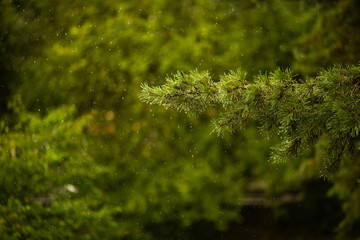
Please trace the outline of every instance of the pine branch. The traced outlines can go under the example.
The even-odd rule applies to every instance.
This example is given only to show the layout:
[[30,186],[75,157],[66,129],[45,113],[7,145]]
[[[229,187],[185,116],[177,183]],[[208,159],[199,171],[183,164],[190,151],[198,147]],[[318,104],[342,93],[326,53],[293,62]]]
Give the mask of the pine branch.
[[[340,161],[342,155],[351,151],[346,145],[337,146],[336,143],[353,144],[359,141],[360,122],[359,118],[360,110],[360,94],[358,90],[360,75],[360,66],[352,66],[346,67],[334,66],[333,68],[320,72],[317,77],[303,80],[295,80],[291,71],[278,69],[269,74],[260,74],[251,81],[246,81],[246,73],[237,70],[221,76],[219,81],[213,81],[208,72],[193,71],[187,74],[180,72],[166,79],[166,83],[159,87],[153,87],[143,84],[140,99],[148,104],[158,104],[196,115],[211,107],[217,107],[220,115],[214,120],[215,126],[215,132],[220,133],[224,130],[232,132],[237,129],[244,129],[249,119],[259,123],[260,131],[274,131],[285,140],[275,151],[274,159],[287,159],[296,156],[299,152],[317,142],[320,137],[324,135],[328,136],[330,140],[330,145],[338,147],[336,159],[326,168],[332,170]],[[334,159],[333,153],[329,152],[325,158]]]

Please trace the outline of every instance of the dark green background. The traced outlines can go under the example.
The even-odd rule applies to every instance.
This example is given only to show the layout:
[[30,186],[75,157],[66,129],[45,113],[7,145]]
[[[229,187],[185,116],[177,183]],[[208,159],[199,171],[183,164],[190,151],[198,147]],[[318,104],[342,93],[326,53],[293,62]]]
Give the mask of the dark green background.
[[[220,138],[211,133],[212,127],[208,120],[217,113],[215,109],[194,119],[159,107],[145,105],[139,101],[140,84],[161,85],[165,77],[179,70],[207,70],[216,78],[221,74],[240,68],[250,76],[278,68],[291,68],[299,77],[314,76],[321,69],[337,64],[358,64],[360,57],[360,3],[354,0],[332,1],[257,0],[247,1],[224,0],[144,1],[68,1],[19,1],[2,0],[0,4],[0,230],[1,239],[221,239],[291,239],[332,239],[333,231],[340,223],[340,232],[356,234],[360,208],[358,179],[360,170],[354,165],[353,171],[340,172],[327,182],[320,178],[320,152],[315,147],[293,161],[282,164],[269,163],[270,147],[277,141],[276,136],[268,139],[258,133],[255,124],[243,133],[227,134]],[[300,196],[301,202],[282,203],[284,196]],[[251,197],[262,200],[258,206]]]

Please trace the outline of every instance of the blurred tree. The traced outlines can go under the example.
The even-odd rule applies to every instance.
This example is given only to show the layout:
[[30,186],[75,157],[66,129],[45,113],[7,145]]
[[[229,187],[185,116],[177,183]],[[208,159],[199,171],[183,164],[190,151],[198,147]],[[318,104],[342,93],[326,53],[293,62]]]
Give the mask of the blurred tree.
[[[0,1],[1,73],[1,164],[6,178],[0,187],[5,189],[1,204],[1,229],[11,238],[38,239],[40,225],[50,223],[40,231],[43,236],[65,238],[105,238],[152,239],[156,234],[156,226],[172,222],[179,231],[197,221],[208,220],[223,230],[229,220],[239,220],[238,211],[241,206],[248,182],[264,180],[279,191],[292,187],[303,180],[317,175],[317,169],[302,167],[304,174],[293,174],[302,162],[295,161],[274,175],[277,167],[263,160],[269,157],[269,142],[259,136],[254,127],[241,134],[219,138],[209,136],[209,126],[203,123],[216,114],[216,108],[197,119],[186,119],[182,114],[168,113],[154,105],[150,110],[138,101],[141,83],[158,84],[167,75],[178,70],[209,69],[212,76],[240,66],[251,76],[262,70],[293,66],[301,75],[311,72],[296,63],[313,54],[304,39],[315,31],[331,32],[332,26],[327,24],[324,29],[313,26],[321,18],[325,22],[332,18],[331,10],[344,17],[349,24],[339,29],[339,37],[342,29],[354,32],[356,42],[356,8],[351,8],[354,1],[335,1],[330,4],[320,1],[315,4],[305,1],[217,1],[209,0],[170,2],[162,0],[148,1],[47,1]],[[350,63],[356,61],[356,44],[344,50],[343,55],[353,53]],[[326,64],[332,64],[344,60],[331,51]],[[59,161],[63,156],[67,159],[66,164],[51,165],[52,159]],[[310,63],[312,73],[318,72],[318,65]],[[20,187],[11,181],[23,178]],[[33,135],[42,140],[35,142],[31,139]],[[338,27],[343,23],[331,20]],[[18,107],[21,98],[24,107]],[[172,232],[163,238],[171,238]],[[352,11],[348,15],[341,11]],[[27,119],[24,123],[18,119]],[[17,228],[15,222],[22,228]]]

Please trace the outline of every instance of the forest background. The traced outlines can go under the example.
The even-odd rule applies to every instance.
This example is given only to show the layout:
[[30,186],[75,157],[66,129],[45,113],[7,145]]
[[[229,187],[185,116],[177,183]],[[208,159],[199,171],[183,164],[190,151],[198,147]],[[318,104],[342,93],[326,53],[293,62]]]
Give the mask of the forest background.
[[[269,232],[276,232],[278,239],[290,229],[300,240],[318,236],[359,237],[360,199],[360,165],[355,162],[325,179],[321,177],[321,141],[294,160],[275,164],[270,161],[271,149],[279,140],[276,136],[267,138],[260,134],[255,123],[245,131],[217,136],[211,133],[213,126],[207,122],[218,113],[215,108],[196,118],[159,107],[143,104],[138,98],[141,84],[161,85],[164,79],[177,71],[206,70],[214,77],[241,68],[250,78],[260,72],[270,72],[279,67],[292,69],[298,78],[315,77],[321,69],[346,64],[358,65],[360,57],[360,2],[355,0],[330,1],[258,0],[247,1],[217,0],[188,0],[173,2],[163,0],[143,1],[15,1],[5,0],[0,2],[0,176],[0,235],[2,239],[210,239],[247,237],[251,239],[264,239],[262,222],[269,227],[267,235],[274,238]],[[253,220],[252,225],[246,225],[248,214]]]

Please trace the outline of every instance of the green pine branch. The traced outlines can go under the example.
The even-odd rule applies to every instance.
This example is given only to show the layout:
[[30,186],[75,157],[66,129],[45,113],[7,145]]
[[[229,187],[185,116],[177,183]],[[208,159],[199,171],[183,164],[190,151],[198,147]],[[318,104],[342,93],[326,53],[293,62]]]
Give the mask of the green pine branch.
[[329,148],[324,158],[326,163],[325,168],[326,172],[333,172],[338,168],[344,154],[352,153],[359,142],[360,128],[360,66],[352,66],[344,67],[336,66],[330,69],[320,72],[317,77],[299,80],[294,78],[294,74],[289,70],[282,70],[278,69],[269,74],[260,74],[250,80],[246,80],[246,73],[239,70],[222,75],[218,81],[213,80],[208,72],[200,72],[196,70],[189,73],[179,72],[166,79],[166,83],[161,86],[153,87],[143,84],[140,99],[148,104],[157,104],[190,114],[197,115],[209,108],[216,107],[220,115],[214,120],[216,133],[220,133],[225,130],[232,132],[236,130],[245,128],[249,120],[257,121],[262,132],[274,132],[282,137],[282,143],[274,149],[273,161],[282,161],[296,156],[301,151],[317,142],[321,136],[326,135],[329,139]]

